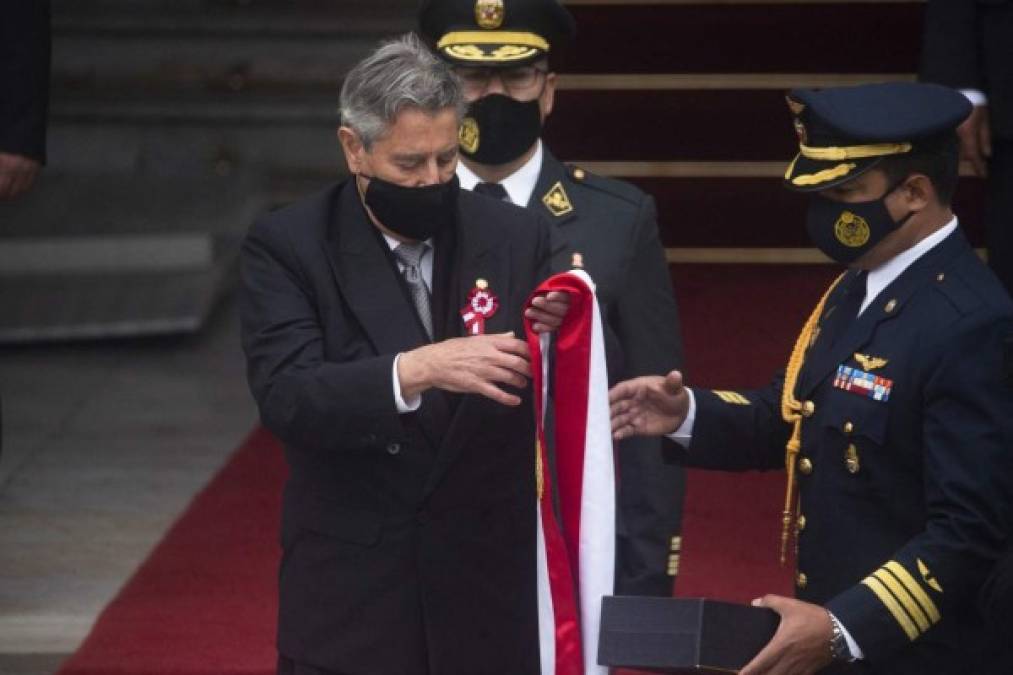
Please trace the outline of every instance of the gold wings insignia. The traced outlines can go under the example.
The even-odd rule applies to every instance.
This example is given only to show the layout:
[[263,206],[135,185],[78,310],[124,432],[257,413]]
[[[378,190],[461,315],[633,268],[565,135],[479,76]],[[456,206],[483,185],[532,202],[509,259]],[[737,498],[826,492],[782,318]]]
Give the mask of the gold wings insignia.
[[864,370],[871,371],[886,366],[889,360],[877,357],[873,357],[855,352],[854,356],[855,360],[861,365]]

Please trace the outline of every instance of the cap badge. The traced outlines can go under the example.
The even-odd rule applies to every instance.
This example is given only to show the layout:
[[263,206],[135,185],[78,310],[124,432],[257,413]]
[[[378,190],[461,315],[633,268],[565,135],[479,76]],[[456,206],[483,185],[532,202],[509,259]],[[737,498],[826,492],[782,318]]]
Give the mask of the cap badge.
[[542,197],[542,201],[550,212],[555,216],[559,217],[564,215],[573,211],[573,207],[563,187],[561,182],[557,181],[546,194]]
[[476,152],[479,146],[480,134],[477,122],[473,117],[466,117],[462,122],[459,132],[459,143],[461,147],[466,153],[473,154]]
[[505,9],[503,0],[476,0],[475,9],[475,18],[478,26],[484,29],[499,29],[503,23],[505,15]]
[[866,220],[850,211],[844,211],[835,223],[834,229],[836,238],[843,244],[851,248],[857,248],[863,246],[869,241],[871,232],[870,227]]

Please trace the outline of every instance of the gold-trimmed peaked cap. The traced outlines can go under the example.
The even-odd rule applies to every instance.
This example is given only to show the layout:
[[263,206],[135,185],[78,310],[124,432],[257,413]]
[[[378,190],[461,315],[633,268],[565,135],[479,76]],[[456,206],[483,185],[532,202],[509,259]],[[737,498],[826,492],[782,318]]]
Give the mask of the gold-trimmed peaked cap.
[[558,0],[422,0],[419,15],[419,31],[443,58],[458,65],[492,67],[510,67],[530,64],[572,39],[575,33],[575,25],[572,15]]
[[820,89],[794,89],[786,96],[800,150],[785,172],[784,183],[790,189],[803,192],[823,190],[851,180],[876,166],[885,157],[908,153],[921,147],[934,144],[964,121],[972,111],[971,103],[960,92],[940,85],[907,82]]

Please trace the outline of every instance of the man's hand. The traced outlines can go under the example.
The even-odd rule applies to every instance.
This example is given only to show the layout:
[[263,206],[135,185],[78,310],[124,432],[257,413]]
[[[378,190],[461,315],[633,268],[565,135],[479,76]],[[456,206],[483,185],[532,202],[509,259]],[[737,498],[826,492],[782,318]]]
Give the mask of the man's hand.
[[0,152],[0,201],[15,199],[28,191],[34,182],[40,168],[39,162],[33,159],[19,155]]
[[540,295],[533,298],[530,305],[525,311],[524,315],[528,320],[533,320],[532,328],[535,333],[551,332],[559,328],[569,308],[570,302],[568,293],[553,291],[544,295]]
[[433,387],[452,392],[480,394],[504,405],[517,406],[521,401],[519,396],[504,391],[499,385],[507,385],[517,388],[526,386],[530,373],[530,356],[526,343],[516,338],[510,333],[455,338],[424,346],[402,354],[398,362],[398,375],[403,397],[407,400]]
[[828,611],[821,606],[775,595],[768,595],[753,601],[754,606],[767,607],[778,613],[782,619],[774,636],[755,658],[740,671],[740,675],[811,675],[831,663],[830,642],[833,630]]
[[970,116],[958,127],[957,132],[959,138],[961,159],[970,162],[976,175],[982,177],[987,176],[987,163],[992,154],[990,120],[988,106],[975,106]]
[[609,392],[611,420],[614,438],[620,440],[633,436],[659,436],[676,431],[685,420],[689,407],[689,396],[683,384],[682,374],[678,371],[673,371],[665,376],[643,376],[619,383]]

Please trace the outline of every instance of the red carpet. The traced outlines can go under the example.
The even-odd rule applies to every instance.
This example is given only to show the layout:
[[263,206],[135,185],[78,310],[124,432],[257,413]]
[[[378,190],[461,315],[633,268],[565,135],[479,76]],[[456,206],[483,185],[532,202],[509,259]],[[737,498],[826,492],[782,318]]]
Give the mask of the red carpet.
[[205,490],[201,492],[112,603],[104,611],[84,644],[59,672],[63,675],[263,675],[273,672],[275,656],[274,643],[280,490],[287,469],[276,444],[266,431],[255,431]]
[[[100,618],[82,647],[61,670],[62,675],[264,675],[273,672],[278,519],[281,487],[286,469],[277,445],[265,431],[255,431],[206,489],[202,491]],[[797,330],[833,273],[829,268],[781,268],[757,266],[684,266],[674,274],[683,320],[689,382],[720,387],[761,385],[785,359]],[[689,483],[684,531],[682,572],[675,589],[681,596],[706,596],[745,601],[766,592],[790,593],[789,575],[776,564],[779,510],[783,480],[781,474],[728,475],[693,471]]]

